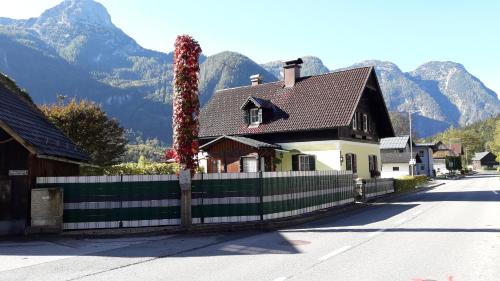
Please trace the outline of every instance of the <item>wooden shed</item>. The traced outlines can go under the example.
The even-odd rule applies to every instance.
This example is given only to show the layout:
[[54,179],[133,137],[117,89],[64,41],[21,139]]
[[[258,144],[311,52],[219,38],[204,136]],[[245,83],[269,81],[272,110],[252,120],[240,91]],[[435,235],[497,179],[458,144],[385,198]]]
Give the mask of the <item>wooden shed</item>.
[[73,142],[69,139],[57,128],[47,120],[43,114],[11,80],[0,74],[0,235],[23,233],[30,221],[30,199],[31,190],[35,185],[36,177],[55,176],[79,176],[79,165],[88,161],[88,156],[79,150]]

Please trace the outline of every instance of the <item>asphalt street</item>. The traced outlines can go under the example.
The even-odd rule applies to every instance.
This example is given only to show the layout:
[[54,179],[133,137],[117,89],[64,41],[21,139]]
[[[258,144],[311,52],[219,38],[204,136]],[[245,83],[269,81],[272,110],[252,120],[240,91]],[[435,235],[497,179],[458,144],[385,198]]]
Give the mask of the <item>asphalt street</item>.
[[403,196],[390,202],[378,201],[367,207],[296,227],[267,232],[251,232],[222,234],[160,235],[145,237],[126,237],[102,239],[53,238],[49,239],[0,241],[0,280],[121,280],[266,280],[273,281],[296,280],[424,280],[451,281],[500,280],[500,177],[496,175],[480,174],[472,177],[451,181],[432,190]]

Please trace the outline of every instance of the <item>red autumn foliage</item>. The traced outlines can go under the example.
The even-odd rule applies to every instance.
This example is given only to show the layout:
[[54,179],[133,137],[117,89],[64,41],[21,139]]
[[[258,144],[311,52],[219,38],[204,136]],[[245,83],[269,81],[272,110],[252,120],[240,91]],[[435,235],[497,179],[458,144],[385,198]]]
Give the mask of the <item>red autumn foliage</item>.
[[165,155],[164,157],[166,161],[171,160],[176,160],[177,156],[177,155],[174,149],[168,149],[165,151]]
[[175,41],[174,62],[174,78],[173,87],[174,91],[173,104],[173,149],[175,152],[175,159],[180,165],[181,170],[189,169],[194,174],[197,164],[198,141],[199,121],[198,123],[199,111],[198,82],[199,66],[198,60],[202,50],[197,42],[191,36],[185,35],[179,35]]

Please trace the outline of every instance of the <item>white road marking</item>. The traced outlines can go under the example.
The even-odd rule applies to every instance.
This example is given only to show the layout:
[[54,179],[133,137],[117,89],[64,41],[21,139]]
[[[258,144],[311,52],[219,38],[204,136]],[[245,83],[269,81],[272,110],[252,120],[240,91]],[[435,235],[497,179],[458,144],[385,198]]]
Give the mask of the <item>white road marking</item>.
[[373,237],[380,234],[384,231],[386,230],[384,229],[380,229],[382,230],[379,230],[375,232],[373,232],[368,235],[368,237]]
[[406,218],[401,218],[403,219],[399,219],[399,220],[394,223],[396,224],[400,224],[406,221],[408,219]]
[[274,281],[283,281],[287,279],[287,277],[280,277],[273,280]]
[[340,254],[350,249],[352,247],[350,246],[344,246],[334,251],[329,253],[329,254],[323,256],[318,259],[320,261],[324,261],[330,258]]

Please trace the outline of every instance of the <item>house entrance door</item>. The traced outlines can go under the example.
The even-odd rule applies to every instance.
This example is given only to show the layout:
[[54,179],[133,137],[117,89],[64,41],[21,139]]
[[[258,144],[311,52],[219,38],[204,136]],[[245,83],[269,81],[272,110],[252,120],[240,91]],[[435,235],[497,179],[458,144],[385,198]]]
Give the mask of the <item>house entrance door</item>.
[[29,218],[30,198],[29,180],[28,176],[4,177],[0,176],[0,235],[13,234],[19,234],[23,233]]
[[8,220],[10,217],[11,195],[11,181],[6,179],[0,179],[0,221],[4,220]]
[[251,157],[244,157],[243,160],[243,172],[258,172],[258,162],[257,158]]

